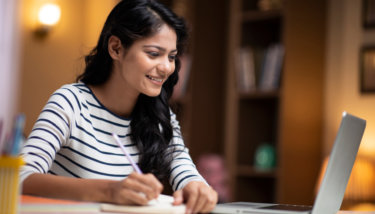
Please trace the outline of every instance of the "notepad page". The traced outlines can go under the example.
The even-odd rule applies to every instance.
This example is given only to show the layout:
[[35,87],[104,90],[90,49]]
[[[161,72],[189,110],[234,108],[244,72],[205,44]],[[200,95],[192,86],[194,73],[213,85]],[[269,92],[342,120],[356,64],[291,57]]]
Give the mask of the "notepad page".
[[144,214],[153,213],[161,213],[170,214],[185,213],[186,208],[184,204],[175,206],[173,205],[173,201],[174,201],[173,197],[166,195],[159,195],[158,199],[156,201],[155,199],[150,201],[147,205],[143,206],[131,205],[125,205],[105,204],[101,204],[101,211],[108,212],[113,212],[134,213],[146,213]]
[[148,205],[153,206],[159,204],[168,204],[172,205],[172,204],[174,200],[174,198],[172,196],[160,194],[158,198],[156,199],[150,200],[148,203]]

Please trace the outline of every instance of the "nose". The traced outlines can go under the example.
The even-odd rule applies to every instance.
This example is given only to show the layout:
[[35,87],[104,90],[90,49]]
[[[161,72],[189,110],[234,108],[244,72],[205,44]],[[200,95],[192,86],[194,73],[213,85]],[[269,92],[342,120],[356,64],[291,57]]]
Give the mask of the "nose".
[[163,56],[163,58],[159,63],[157,67],[158,71],[168,75],[173,72],[174,68],[174,63],[175,63],[174,61],[170,61],[170,59],[168,57],[164,58]]

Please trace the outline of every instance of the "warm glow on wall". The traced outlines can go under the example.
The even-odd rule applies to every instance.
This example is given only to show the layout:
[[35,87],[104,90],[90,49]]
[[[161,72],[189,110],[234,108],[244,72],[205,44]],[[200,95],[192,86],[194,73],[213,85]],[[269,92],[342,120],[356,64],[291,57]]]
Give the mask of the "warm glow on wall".
[[37,23],[37,28],[35,31],[36,36],[40,38],[44,38],[50,31],[59,21],[60,20],[61,12],[59,5],[52,3],[46,3],[42,5],[41,5],[39,9],[38,10],[37,19],[38,25]]
[[375,155],[374,157],[375,151],[375,132],[371,130],[371,131],[368,129],[372,127],[367,127],[367,129],[363,137],[359,153],[360,154],[367,157],[372,158],[373,158],[375,162]]
[[39,9],[38,15],[38,19],[40,23],[40,24],[45,25],[52,26],[56,24],[57,24],[60,19],[60,17],[61,13],[60,8],[58,5],[50,3],[48,3],[44,5]]

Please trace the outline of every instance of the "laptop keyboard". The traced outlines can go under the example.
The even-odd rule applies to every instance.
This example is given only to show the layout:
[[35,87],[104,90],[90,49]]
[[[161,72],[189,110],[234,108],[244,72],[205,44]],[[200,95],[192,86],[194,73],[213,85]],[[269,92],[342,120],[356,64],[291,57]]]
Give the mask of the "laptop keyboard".
[[277,210],[281,210],[298,211],[307,211],[312,209],[312,206],[297,205],[279,204],[275,204],[277,205],[273,205],[261,207],[257,208],[260,209]]

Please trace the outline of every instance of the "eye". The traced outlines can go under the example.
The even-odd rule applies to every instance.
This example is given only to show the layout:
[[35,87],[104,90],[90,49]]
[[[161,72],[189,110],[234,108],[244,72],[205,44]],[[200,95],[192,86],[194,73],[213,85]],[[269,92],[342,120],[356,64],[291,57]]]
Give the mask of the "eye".
[[159,55],[159,53],[154,51],[151,51],[147,52],[148,55],[152,57],[158,57]]
[[170,61],[175,61],[176,57],[176,55],[170,55],[169,58]]

